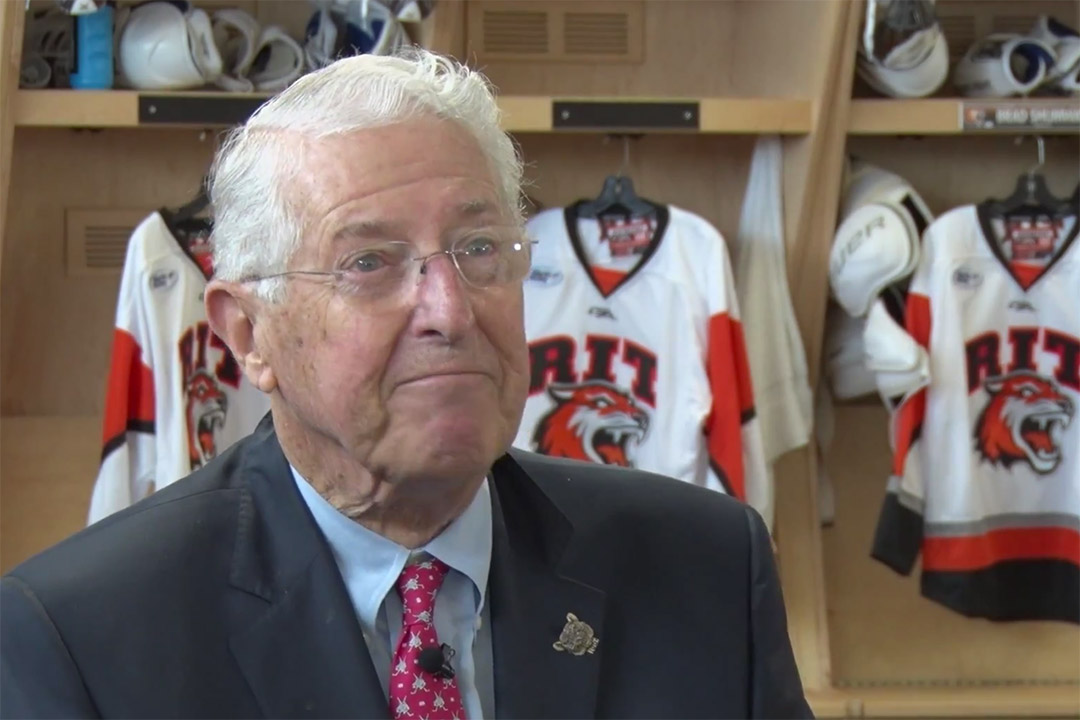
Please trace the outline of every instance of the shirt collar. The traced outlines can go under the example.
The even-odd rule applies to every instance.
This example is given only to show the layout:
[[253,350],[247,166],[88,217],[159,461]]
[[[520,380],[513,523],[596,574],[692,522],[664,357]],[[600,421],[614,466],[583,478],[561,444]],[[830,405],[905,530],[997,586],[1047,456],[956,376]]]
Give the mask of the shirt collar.
[[362,596],[370,598],[359,611],[364,618],[374,619],[383,600],[392,588],[405,565],[414,554],[425,552],[445,562],[448,566],[469,578],[475,586],[477,614],[483,609],[489,573],[492,547],[492,514],[489,481],[485,478],[469,506],[437,536],[424,546],[412,551],[364,527],[339,512],[308,483],[290,463],[294,481],[330,546],[347,586],[362,585],[365,591]]

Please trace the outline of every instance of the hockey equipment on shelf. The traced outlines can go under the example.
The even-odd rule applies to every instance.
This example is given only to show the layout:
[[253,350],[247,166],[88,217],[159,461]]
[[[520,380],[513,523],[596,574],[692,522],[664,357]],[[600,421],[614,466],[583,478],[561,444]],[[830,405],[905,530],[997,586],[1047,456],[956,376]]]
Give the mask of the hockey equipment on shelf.
[[256,56],[260,29],[258,21],[249,14],[239,9],[226,8],[213,12],[212,23],[214,41],[222,57],[223,71],[215,80],[216,84],[223,89],[234,92],[251,92],[255,87],[247,76]]
[[869,0],[866,4],[866,13],[861,40],[858,47],[857,73],[875,90],[885,95],[900,98],[916,98],[931,95],[942,86],[948,75],[948,49],[946,40],[937,21],[933,2],[929,0]]
[[[309,20],[305,33],[304,51],[308,70],[315,70],[328,65],[335,60],[346,56],[362,54],[386,55],[391,54],[408,42],[408,37],[395,13],[386,5],[376,0],[318,0],[315,4],[318,8]],[[402,7],[401,11],[410,17],[418,14],[411,4]]]
[[973,44],[958,62],[953,73],[953,83],[957,91],[963,96],[998,98],[1029,95],[1041,86],[1055,65],[1055,56],[1053,48],[1043,41],[1016,34],[998,33],[989,36]]
[[1080,34],[1054,18],[1046,15],[1040,15],[1028,35],[1033,39],[1040,41],[1051,47],[1055,56],[1054,66],[1048,73],[1043,87],[1054,94],[1071,95],[1080,94]]
[[67,14],[75,16],[93,13],[106,5],[107,0],[55,0],[56,5]]
[[214,81],[221,75],[223,68],[222,58],[215,43],[210,17],[205,12],[186,3],[150,2],[133,8],[120,31],[118,65],[123,83],[131,88],[153,90],[175,90],[199,88]]
[[20,73],[20,87],[36,89],[50,87],[69,88],[71,72],[74,64],[74,36],[75,30],[73,18],[56,7],[33,11],[27,14]]
[[284,89],[303,74],[305,70],[305,58],[304,51],[300,44],[277,26],[266,26],[261,29],[256,47],[256,56],[251,66],[248,78],[254,85],[255,90],[263,92],[277,92]]

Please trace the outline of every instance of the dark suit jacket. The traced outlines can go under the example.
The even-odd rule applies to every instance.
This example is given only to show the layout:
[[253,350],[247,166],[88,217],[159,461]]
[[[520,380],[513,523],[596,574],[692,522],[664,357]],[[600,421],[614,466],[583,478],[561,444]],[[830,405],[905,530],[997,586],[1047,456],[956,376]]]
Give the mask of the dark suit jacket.
[[[0,713],[5,717],[389,717],[388,707],[347,593],[327,544],[297,490],[268,416],[254,433],[200,471],[81,532],[14,569],[0,584]],[[786,633],[785,615],[767,533],[757,514],[722,494],[639,472],[564,461],[513,451],[492,468],[494,542],[489,590],[497,717],[504,718],[671,717],[810,717]],[[594,653],[578,655],[553,649],[570,612],[591,627],[599,641]]]

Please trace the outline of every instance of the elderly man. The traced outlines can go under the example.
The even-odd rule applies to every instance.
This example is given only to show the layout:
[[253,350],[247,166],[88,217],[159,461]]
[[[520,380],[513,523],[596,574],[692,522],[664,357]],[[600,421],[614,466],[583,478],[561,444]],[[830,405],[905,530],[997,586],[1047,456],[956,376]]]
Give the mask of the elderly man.
[[721,494],[639,472],[549,459],[510,449],[529,385],[521,289],[531,261],[518,204],[521,163],[511,142],[499,129],[497,106],[481,75],[418,49],[400,57],[351,57],[297,81],[232,134],[216,159],[213,176],[216,276],[204,294],[208,318],[253,383],[272,398],[272,411],[252,435],[200,471],[19,566],[2,581],[1,708],[5,717],[566,717],[809,717],[789,643],[768,534],[756,512]]

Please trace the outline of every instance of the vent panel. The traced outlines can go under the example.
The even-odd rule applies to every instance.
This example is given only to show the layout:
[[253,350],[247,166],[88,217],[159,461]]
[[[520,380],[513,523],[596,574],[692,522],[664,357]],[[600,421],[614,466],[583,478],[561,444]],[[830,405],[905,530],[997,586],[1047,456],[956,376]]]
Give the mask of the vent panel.
[[119,274],[123,268],[129,240],[136,227],[148,214],[148,210],[104,209],[67,209],[65,213],[66,227],[65,243],[66,247],[66,270],[69,275],[104,274]]
[[507,11],[484,10],[483,15],[483,48],[485,53],[512,54],[545,54],[549,52],[548,26],[547,13],[539,12]]
[[564,23],[564,49],[567,54],[582,55],[626,55],[629,51],[629,17],[624,13],[566,13]]
[[640,64],[644,57],[644,9],[642,0],[517,0],[511,3],[500,0],[472,0],[467,7],[467,54],[475,57],[480,64],[492,61],[553,62]]

